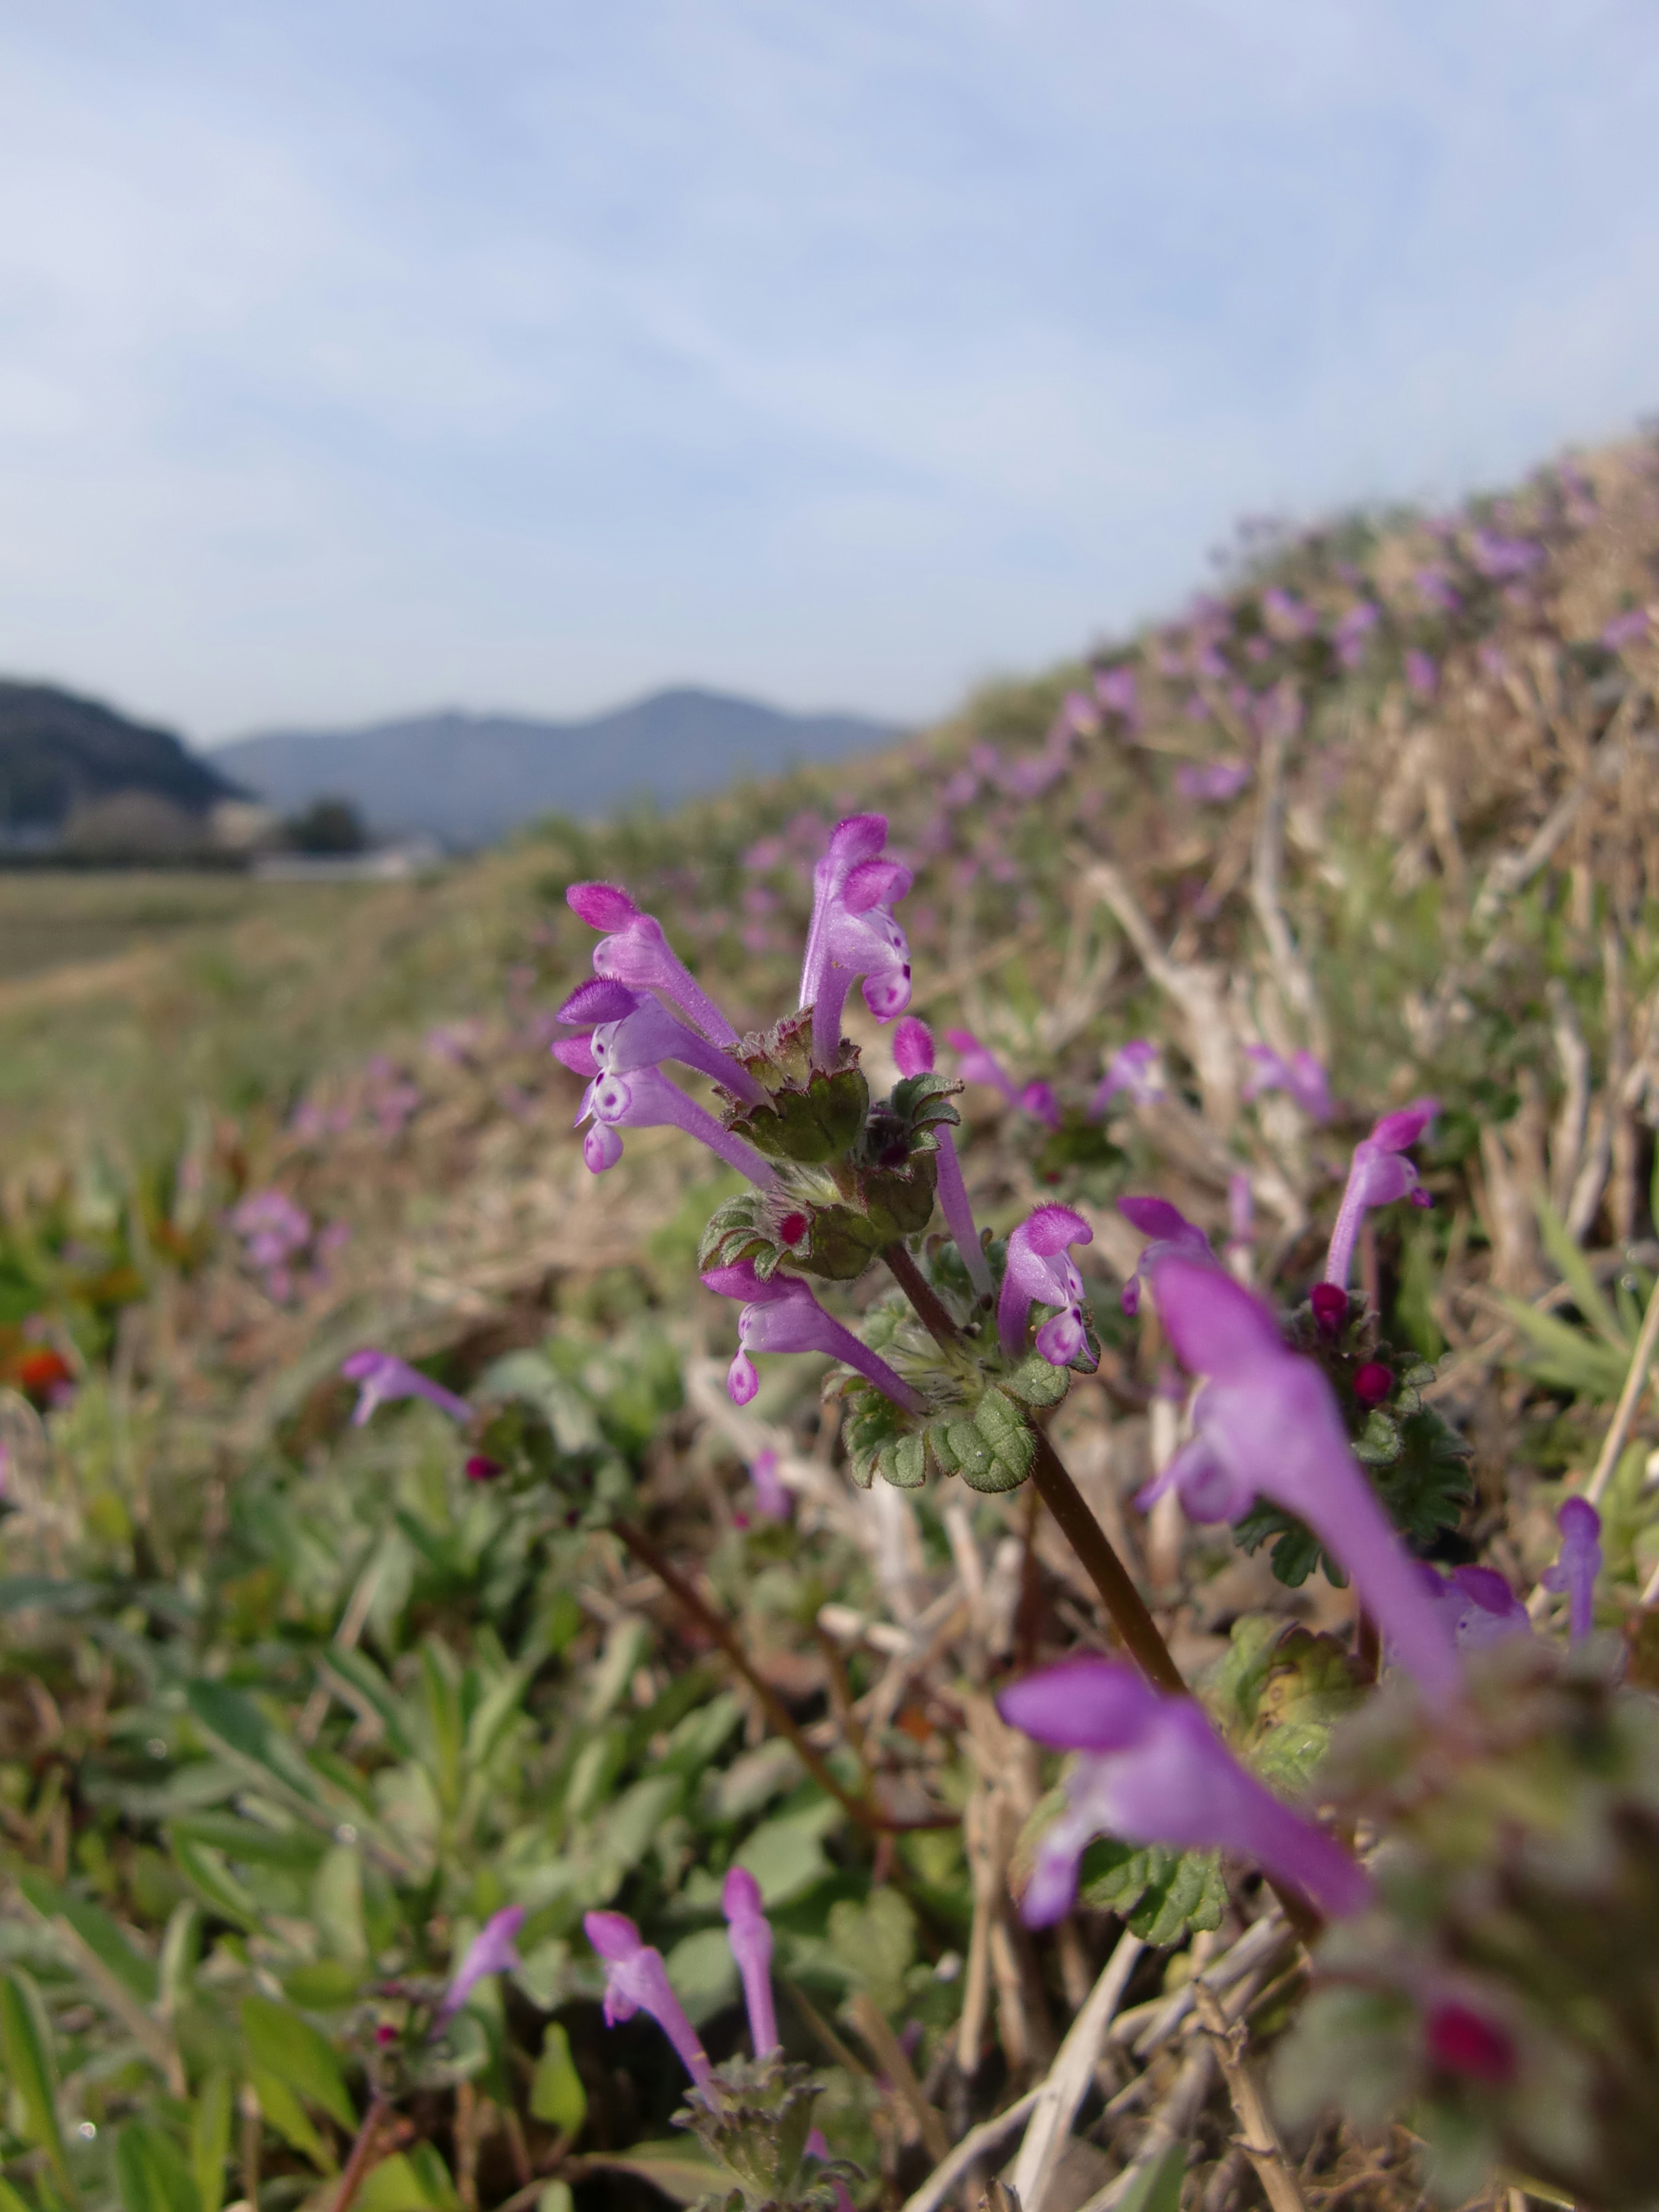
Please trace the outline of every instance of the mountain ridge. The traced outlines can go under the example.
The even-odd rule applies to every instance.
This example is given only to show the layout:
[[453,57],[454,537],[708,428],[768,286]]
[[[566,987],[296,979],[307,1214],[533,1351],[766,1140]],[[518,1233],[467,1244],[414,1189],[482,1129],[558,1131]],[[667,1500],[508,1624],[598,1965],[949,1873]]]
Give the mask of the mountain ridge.
[[347,799],[380,835],[428,834],[453,849],[483,846],[548,813],[594,819],[640,798],[665,805],[720,789],[733,780],[890,746],[907,733],[902,726],[847,712],[795,713],[703,686],[672,686],[596,715],[565,720],[446,708],[347,729],[270,731],[213,747],[210,758],[282,812],[292,815],[323,795]]

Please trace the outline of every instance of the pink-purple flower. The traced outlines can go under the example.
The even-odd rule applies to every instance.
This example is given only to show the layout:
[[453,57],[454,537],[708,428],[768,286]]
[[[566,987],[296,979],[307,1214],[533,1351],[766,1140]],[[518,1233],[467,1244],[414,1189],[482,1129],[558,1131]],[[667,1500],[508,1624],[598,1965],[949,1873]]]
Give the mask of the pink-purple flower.
[[944,1039],[958,1057],[963,1080],[994,1089],[1010,1107],[1030,1114],[1056,1129],[1062,1117],[1050,1085],[1037,1080],[1019,1087],[987,1046],[974,1033],[964,1029],[946,1029]]
[[465,1400],[449,1391],[398,1357],[379,1349],[366,1347],[351,1354],[341,1364],[341,1375],[359,1386],[359,1396],[351,1417],[353,1425],[365,1425],[380,1405],[414,1396],[422,1398],[459,1422],[470,1422],[474,1410]]
[[1144,1107],[1158,1103],[1166,1096],[1160,1048],[1152,1041],[1133,1038],[1117,1048],[1111,1055],[1103,1078],[1091,1102],[1091,1115],[1098,1118],[1114,1097],[1122,1093],[1134,1106]]
[[[1185,1218],[1173,1204],[1154,1195],[1129,1195],[1117,1200],[1118,1212],[1151,1241],[1144,1249],[1136,1269],[1125,1283],[1121,1297],[1121,1310],[1130,1318],[1138,1315],[1142,1283],[1159,1258],[1175,1252],[1204,1261],[1212,1261],[1214,1256],[1206,1234]],[[1249,1195],[1247,1178],[1244,1196]]]
[[571,885],[566,895],[568,905],[585,923],[606,933],[593,949],[592,965],[596,976],[617,982],[636,992],[655,991],[669,999],[718,1044],[736,1043],[737,1033],[669,945],[657,919],[641,911],[627,891],[599,882]]
[[589,1911],[584,1917],[584,1928],[592,1948],[605,1963],[606,1983],[604,2014],[607,2025],[615,2026],[643,2010],[657,2021],[698,2086],[707,2083],[712,2073],[708,2059],[671,1984],[659,1951],[645,1944],[635,1923],[624,1915],[611,1911]]
[[911,871],[884,854],[889,826],[885,817],[872,813],[848,817],[837,824],[814,872],[814,905],[803,963],[799,1005],[813,1009],[813,1059],[819,1066],[833,1068],[839,1056],[842,1013],[853,982],[862,976],[865,1001],[876,1019],[885,1022],[903,1013],[911,996],[910,947],[892,908],[911,887]]
[[1540,1577],[1544,1589],[1568,1597],[1570,1635],[1575,1644],[1590,1634],[1594,1626],[1594,1590],[1601,1566],[1601,1516],[1587,1498],[1575,1495],[1564,1501],[1556,1516],[1562,1541],[1557,1560]]
[[1037,1208],[1009,1237],[1006,1270],[998,1309],[999,1339],[1004,1353],[1015,1359],[1024,1355],[1030,1306],[1038,1303],[1060,1309],[1036,1331],[1036,1347],[1042,1358],[1055,1367],[1069,1367],[1084,1351],[1086,1342],[1083,1282],[1069,1256],[1069,1246],[1092,1242],[1092,1229],[1079,1213],[1064,1206],[1050,1205]]
[[1492,1569],[1470,1565],[1455,1568],[1443,1577],[1431,1565],[1420,1563],[1420,1572],[1425,1591],[1437,1607],[1459,1650],[1481,1650],[1512,1636],[1530,1634],[1531,1626],[1526,1609],[1501,1574]]
[[778,1451],[769,1447],[761,1450],[749,1464],[749,1471],[755,1494],[756,1509],[763,1519],[785,1523],[791,1518],[792,1504],[791,1494],[781,1479]]
[[720,1296],[744,1301],[738,1320],[739,1348],[728,1371],[727,1389],[735,1404],[744,1405],[751,1401],[760,1386],[751,1352],[822,1352],[856,1370],[902,1407],[915,1414],[926,1410],[920,1395],[849,1330],[823,1310],[804,1280],[779,1273],[763,1279],[749,1261],[707,1270],[701,1278],[705,1285]]
[[1075,1899],[1081,1855],[1089,1841],[1103,1833],[1137,1845],[1161,1844],[1182,1850],[1223,1848],[1248,1857],[1270,1875],[1304,1892],[1330,1915],[1355,1913],[1370,1902],[1371,1884],[1354,1859],[1313,1824],[1291,1810],[1243,1768],[1217,1737],[1200,1707],[1189,1698],[1161,1695],[1130,1668],[1097,1657],[1069,1660],[1015,1684],[997,1699],[1003,1720],[1043,1745],[1079,1753],[1068,1779],[1066,1808],[1041,1833],[1021,1910],[1028,1924],[1044,1927],[1062,1917]]
[[733,1866],[725,1878],[721,1903],[727,1923],[730,1947],[743,1983],[755,2058],[763,2059],[779,2046],[770,1972],[774,1942],[772,1930],[763,1911],[759,1885],[747,1869]]
[[1311,1052],[1301,1048],[1285,1057],[1263,1044],[1253,1044],[1244,1047],[1244,1056],[1250,1065],[1243,1089],[1245,1100],[1252,1100],[1269,1091],[1282,1090],[1289,1093],[1311,1120],[1321,1122],[1330,1120],[1334,1110],[1325,1068]]
[[1408,1195],[1415,1205],[1425,1206],[1431,1203],[1413,1163],[1405,1156],[1408,1147],[1419,1141],[1438,1112],[1437,1101],[1427,1097],[1380,1118],[1366,1138],[1356,1146],[1327,1258],[1324,1279],[1345,1290],[1349,1281],[1354,1249],[1365,1212]]
[[1253,772],[1249,762],[1225,758],[1202,764],[1184,763],[1176,772],[1176,787],[1183,796],[1203,802],[1224,803],[1236,797],[1249,781]]
[[438,2020],[446,2021],[463,2006],[477,1984],[485,1978],[517,1971],[521,1964],[515,1942],[526,1916],[526,1907],[514,1904],[494,1913],[471,1943],[452,1979],[439,2008]]
[[1443,1698],[1455,1694],[1460,1681],[1453,1639],[1352,1453],[1332,1387],[1316,1364],[1287,1349],[1273,1311],[1219,1268],[1175,1252],[1158,1259],[1150,1270],[1151,1285],[1172,1346],[1186,1369],[1206,1378],[1193,1408],[1194,1435],[1139,1500],[1146,1507],[1172,1486],[1194,1521],[1237,1521],[1261,1495],[1305,1522],[1325,1549],[1346,1569],[1362,1602],[1393,1650],[1428,1695]]
[[[994,1285],[974,1219],[951,1127],[941,1124],[934,1131],[938,1149],[936,1158],[936,1188],[944,1218],[977,1294],[988,1299],[994,1293]],[[934,1069],[934,1050],[931,1033],[920,1020],[911,1017],[900,1023],[893,1040],[894,1058],[902,1077],[908,1079]]]

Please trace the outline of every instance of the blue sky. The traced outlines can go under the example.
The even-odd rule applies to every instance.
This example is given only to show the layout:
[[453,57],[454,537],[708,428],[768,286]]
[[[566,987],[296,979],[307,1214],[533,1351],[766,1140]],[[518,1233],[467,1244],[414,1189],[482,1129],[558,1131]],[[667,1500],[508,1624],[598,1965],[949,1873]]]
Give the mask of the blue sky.
[[1642,0],[147,0],[146,7],[0,0],[0,672],[52,677],[211,738],[276,724],[347,722],[440,703],[572,714],[677,679],[922,718],[988,673],[1036,666],[1183,598],[1241,514],[1450,493],[1505,478],[1565,444],[1620,434],[1659,401],[1659,9]]

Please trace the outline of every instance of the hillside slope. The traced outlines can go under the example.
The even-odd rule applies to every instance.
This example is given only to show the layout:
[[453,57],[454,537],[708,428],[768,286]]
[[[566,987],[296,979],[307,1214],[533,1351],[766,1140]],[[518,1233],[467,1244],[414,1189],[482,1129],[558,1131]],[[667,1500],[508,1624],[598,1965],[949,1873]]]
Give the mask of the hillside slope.
[[106,706],[50,685],[0,680],[0,829],[13,834],[56,831],[76,807],[119,793],[143,792],[193,813],[203,813],[217,799],[241,796],[240,787],[218,765],[202,760],[170,732],[137,723]]
[[834,760],[892,741],[893,726],[848,714],[790,714],[741,698],[691,687],[662,691],[612,712],[579,720],[556,721],[449,711],[347,731],[271,732],[240,740],[216,750],[214,762],[284,813],[295,813],[324,795],[347,798],[379,831],[427,833],[453,849],[475,848],[549,812],[591,820],[641,797],[665,807],[749,776],[774,775],[799,763]]

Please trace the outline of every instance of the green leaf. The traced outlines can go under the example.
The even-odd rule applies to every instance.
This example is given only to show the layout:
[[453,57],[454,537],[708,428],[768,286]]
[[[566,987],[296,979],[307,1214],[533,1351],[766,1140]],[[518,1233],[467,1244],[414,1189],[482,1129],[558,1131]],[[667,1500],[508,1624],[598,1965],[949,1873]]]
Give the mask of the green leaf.
[[753,1875],[769,1910],[802,1897],[833,1870],[820,1842],[823,1833],[841,1817],[840,1808],[827,1801],[807,1813],[781,1816],[756,1828],[736,1853],[734,1862]]
[[[431,2160],[419,2158],[420,2152],[432,2151],[432,2146],[422,2143],[412,2154],[395,2153],[377,2163],[363,2183],[356,2201],[358,2212],[446,2212],[458,2199],[439,2155],[434,2151]],[[434,2160],[442,2173],[442,2188],[438,2190],[431,2167]]]
[[693,2027],[700,2027],[737,1996],[738,1977],[726,1927],[703,1929],[680,1940],[668,1954],[665,1963],[671,1981]]
[[1179,2212],[1182,2184],[1186,2172],[1188,2148],[1184,2142],[1172,2143],[1148,2166],[1119,2203],[1115,2212]]
[[61,1916],[119,1984],[143,2005],[154,2004],[158,1995],[155,1966],[135,1949],[113,1919],[98,1905],[77,1897],[33,1869],[20,1869],[16,1876],[19,1887],[36,1912],[48,1922]]
[[218,1851],[173,1830],[167,1832],[173,1863],[212,1914],[252,1933],[262,1924],[257,1902],[231,1871]]
[[732,2186],[734,2177],[694,2143],[672,2140],[636,2143],[623,2154],[586,2154],[585,2164],[587,2168],[606,2168],[640,2178],[680,2205],[690,2205],[715,2191],[724,2192]]
[[173,2139],[160,2128],[139,2120],[125,2125],[117,2138],[113,2161],[118,2191],[124,2212],[200,2212],[196,2185]]
[[220,2212],[224,2195],[224,2173],[231,2141],[233,2085],[229,2070],[216,2067],[207,2075],[198,2092],[191,2116],[191,2163],[199,2212]]
[[251,2064],[260,2072],[270,2075],[319,2106],[347,2130],[355,2130],[358,2119],[333,2050],[320,2033],[292,2008],[263,1997],[252,1996],[243,1999],[240,2014]]
[[256,2068],[251,2070],[250,2080],[264,2118],[287,2142],[307,2157],[321,2172],[330,2175],[338,2171],[337,2163],[291,2088],[278,2076]]
[[1218,1928],[1227,1902],[1218,1851],[1180,1852],[1164,1845],[1139,1847],[1106,1837],[1094,1840],[1084,1853],[1078,1894],[1090,1906],[1117,1914],[1135,1935],[1150,1944],[1161,1947],[1176,1944],[1194,1930]]
[[1595,1279],[1583,1250],[1576,1243],[1547,1195],[1540,1189],[1534,1196],[1544,1249],[1567,1287],[1580,1314],[1601,1335],[1616,1352],[1627,1357],[1631,1347],[1613,1310]]
[[1001,1389],[1024,1405],[1045,1408],[1060,1402],[1070,1388],[1069,1370],[1054,1366],[1033,1350],[1012,1373],[1002,1377]]
[[22,2106],[26,2139],[45,2150],[60,2185],[71,2191],[64,2142],[56,2112],[56,2082],[46,2016],[32,1983],[21,1972],[12,1972],[0,1981],[0,2041],[10,2083]]
[[368,1946],[364,1921],[362,1895],[362,1863],[360,1852],[351,1845],[333,1845],[323,1855],[311,1891],[311,1914],[325,1951],[337,1960],[359,1966],[368,1959]]
[[0,2178],[0,2212],[40,2212],[40,2209],[33,2204],[2,2178]]
[[1629,1364],[1628,1357],[1553,1315],[1543,1313],[1518,1297],[1504,1294],[1497,1301],[1512,1322],[1537,1347],[1539,1356],[1528,1363],[1529,1370],[1543,1382],[1597,1401],[1615,1400],[1622,1388]]
[[584,2085],[573,2061],[566,2029],[557,2021],[550,2023],[544,2032],[542,2053],[535,2069],[530,2088],[529,2106],[532,2115],[573,2141],[580,2133],[586,2116],[586,2097]]

